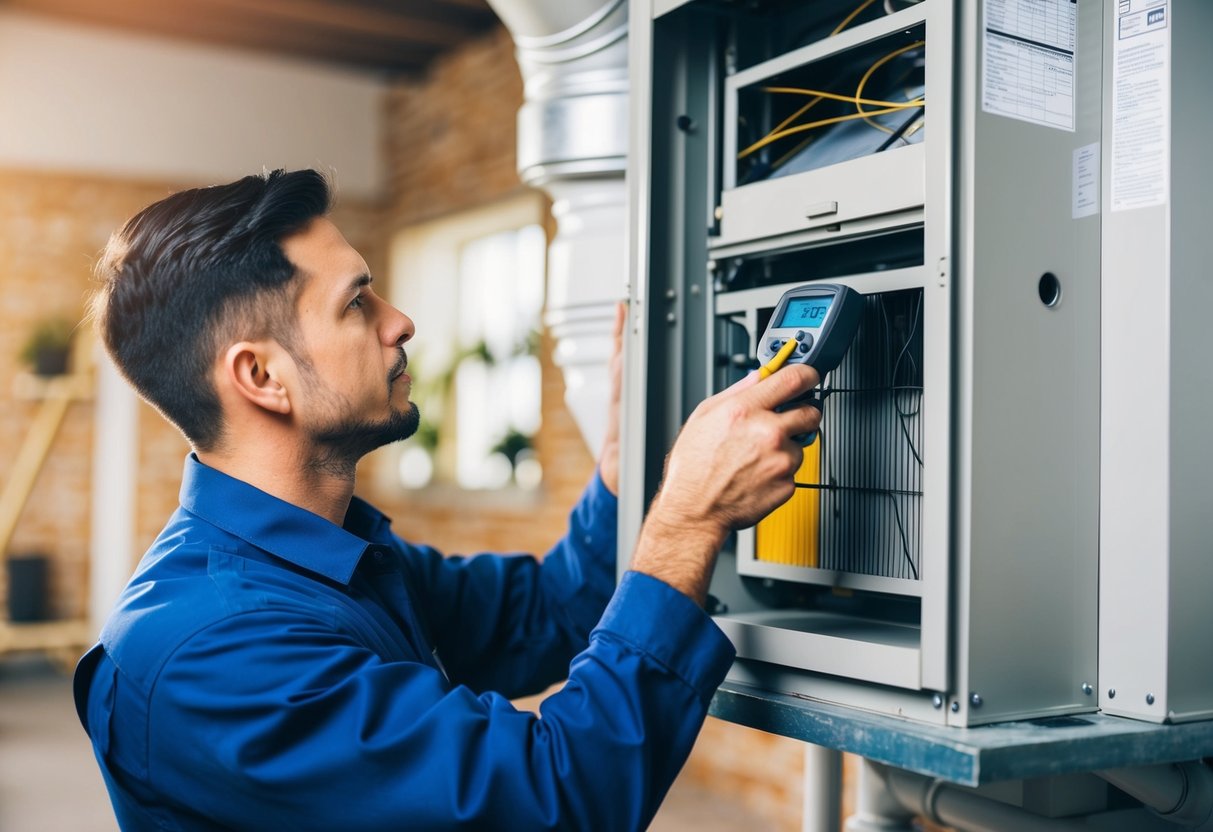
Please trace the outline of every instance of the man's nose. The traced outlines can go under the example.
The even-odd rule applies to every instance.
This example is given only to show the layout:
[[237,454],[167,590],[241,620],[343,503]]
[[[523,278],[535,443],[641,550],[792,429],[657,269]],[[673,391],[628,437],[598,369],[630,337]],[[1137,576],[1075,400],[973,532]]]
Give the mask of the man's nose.
[[414,322],[406,315],[390,305],[384,332],[384,342],[393,346],[400,346],[412,338],[415,332]]

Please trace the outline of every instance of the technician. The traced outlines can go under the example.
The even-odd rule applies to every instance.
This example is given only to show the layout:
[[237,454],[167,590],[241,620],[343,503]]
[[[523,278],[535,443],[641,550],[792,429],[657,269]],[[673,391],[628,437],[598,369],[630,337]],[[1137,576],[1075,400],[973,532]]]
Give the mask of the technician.
[[[125,377],[190,441],[178,508],[145,556],[75,678],[76,701],[123,830],[215,830],[642,829],[649,823],[687,755],[735,651],[702,609],[717,551],[731,530],[751,525],[791,496],[802,448],[790,438],[815,429],[821,416],[813,407],[774,410],[818,381],[813,369],[795,365],[761,381],[755,375],[699,405],[667,459],[665,478],[635,547],[630,569],[615,588],[618,418],[613,419],[597,474],[572,513],[568,533],[541,562],[529,556],[446,557],[393,535],[386,517],[354,495],[356,463],[367,451],[410,435],[418,426],[404,346],[414,335],[414,322],[376,295],[366,264],[327,217],[330,195],[323,176],[308,170],[246,177],[232,184],[181,192],[143,210],[113,237],[100,264],[94,315],[107,350]],[[515,710],[508,698],[543,690],[564,677],[567,681],[535,714]]]

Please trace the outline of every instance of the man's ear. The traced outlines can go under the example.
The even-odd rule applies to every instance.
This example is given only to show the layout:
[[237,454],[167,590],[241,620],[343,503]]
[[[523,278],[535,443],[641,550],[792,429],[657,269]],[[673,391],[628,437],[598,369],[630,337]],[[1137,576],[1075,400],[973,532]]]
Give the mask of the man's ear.
[[282,371],[290,360],[285,350],[273,340],[258,341],[243,341],[230,345],[223,358],[222,376],[232,390],[249,402],[268,411],[285,415],[291,411],[291,402],[287,387],[283,384]]

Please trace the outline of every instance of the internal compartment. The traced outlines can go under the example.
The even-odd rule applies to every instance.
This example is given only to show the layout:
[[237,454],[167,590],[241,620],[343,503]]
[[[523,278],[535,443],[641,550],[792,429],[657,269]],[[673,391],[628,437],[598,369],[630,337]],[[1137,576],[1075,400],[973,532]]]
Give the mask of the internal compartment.
[[[914,595],[923,572],[922,513],[924,449],[923,289],[908,288],[888,291],[867,291],[859,331],[840,365],[824,379],[819,392],[823,416],[817,439],[805,449],[805,461],[797,475],[797,494],[754,528],[738,535],[737,570],[742,575],[839,587],[841,574],[847,576],[849,586]],[[754,366],[755,342],[771,318],[781,286],[751,294],[754,304],[717,317],[717,385],[725,386]],[[852,287],[864,290],[858,278]],[[880,281],[877,274],[865,282]]]
[[925,24],[920,24],[789,69],[779,70],[737,88],[735,186],[807,172],[858,158],[922,142],[925,136],[926,89],[925,82]]

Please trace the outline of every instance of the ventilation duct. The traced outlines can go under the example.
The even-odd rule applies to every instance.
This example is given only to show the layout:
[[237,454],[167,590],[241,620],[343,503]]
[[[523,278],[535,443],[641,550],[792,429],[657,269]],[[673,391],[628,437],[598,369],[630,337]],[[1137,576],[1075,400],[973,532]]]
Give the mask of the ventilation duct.
[[627,201],[624,179],[627,150],[627,2],[618,0],[488,0],[514,38],[526,96],[518,117],[518,168],[523,181],[550,194],[558,229],[549,251],[546,323],[555,340],[554,358],[565,378],[567,405],[591,450],[600,447],[605,432],[610,388],[608,371],[612,345],[611,332],[615,304],[624,297],[626,270],[625,236]]

